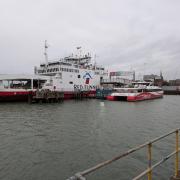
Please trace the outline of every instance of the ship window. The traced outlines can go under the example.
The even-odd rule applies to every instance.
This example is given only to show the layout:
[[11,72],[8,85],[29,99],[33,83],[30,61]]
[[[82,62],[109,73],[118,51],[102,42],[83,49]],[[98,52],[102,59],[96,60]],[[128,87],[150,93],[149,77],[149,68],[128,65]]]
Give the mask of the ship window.
[[69,84],[73,84],[72,80],[71,82],[70,80]]
[[99,72],[95,72],[96,76],[97,75],[101,74]]
[[78,78],[81,78],[81,75],[78,75]]

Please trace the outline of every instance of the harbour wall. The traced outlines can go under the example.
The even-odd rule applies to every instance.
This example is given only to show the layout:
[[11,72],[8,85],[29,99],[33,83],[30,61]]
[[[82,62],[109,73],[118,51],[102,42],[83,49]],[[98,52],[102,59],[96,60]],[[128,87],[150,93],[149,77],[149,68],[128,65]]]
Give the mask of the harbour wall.
[[164,92],[164,94],[173,95],[180,95],[180,86],[163,86],[162,88]]

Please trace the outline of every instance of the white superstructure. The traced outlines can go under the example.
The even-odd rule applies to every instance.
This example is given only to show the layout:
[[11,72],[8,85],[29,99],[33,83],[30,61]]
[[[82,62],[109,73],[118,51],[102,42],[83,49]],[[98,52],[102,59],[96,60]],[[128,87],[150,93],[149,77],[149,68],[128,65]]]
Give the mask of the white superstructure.
[[48,47],[45,43],[45,56],[46,62],[41,64],[40,65],[39,67],[35,67],[35,74],[42,75],[50,76],[51,78],[50,82],[48,82],[47,86],[53,86],[54,89],[64,91],[70,91],[81,90],[86,91],[98,89],[100,85],[100,81],[108,78],[108,72],[102,67],[96,65],[96,63],[92,64],[91,61],[91,57],[90,53],[84,54],[82,54],[81,50],[81,46],[76,49],[80,52],[78,56],[73,54],[67,57],[54,61],[48,61],[47,54],[47,49]]

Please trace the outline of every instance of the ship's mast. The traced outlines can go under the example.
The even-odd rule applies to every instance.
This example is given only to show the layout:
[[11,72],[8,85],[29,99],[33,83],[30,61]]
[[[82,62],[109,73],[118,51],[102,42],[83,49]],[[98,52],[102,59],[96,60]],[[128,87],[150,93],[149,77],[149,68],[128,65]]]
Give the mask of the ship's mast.
[[79,47],[75,47],[77,48],[78,56],[78,62],[80,65],[81,53],[82,51],[80,46],[77,46]]
[[47,40],[45,40],[45,47],[44,45],[45,51],[44,52],[46,65],[48,65],[48,59],[47,48],[48,50]]

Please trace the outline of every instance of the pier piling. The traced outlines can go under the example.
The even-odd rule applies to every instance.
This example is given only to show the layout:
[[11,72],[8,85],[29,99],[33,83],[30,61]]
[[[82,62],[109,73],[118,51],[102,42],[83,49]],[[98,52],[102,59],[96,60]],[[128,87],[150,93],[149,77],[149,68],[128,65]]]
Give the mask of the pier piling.
[[34,96],[32,96],[32,98],[31,102],[40,102],[40,103],[44,102],[48,103],[55,102],[59,102],[63,100],[64,98],[64,93],[62,92],[56,91],[44,90],[40,90],[42,91],[37,90]]

